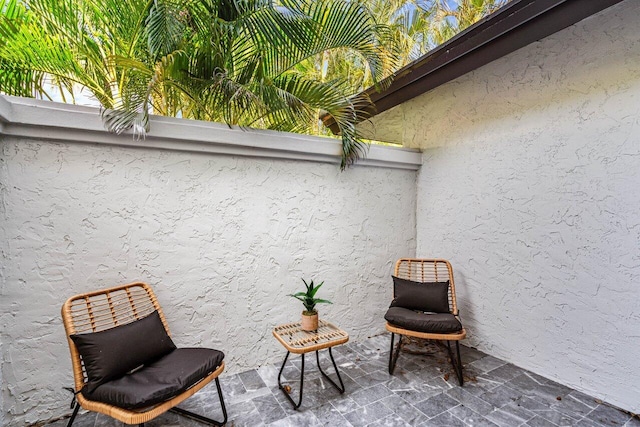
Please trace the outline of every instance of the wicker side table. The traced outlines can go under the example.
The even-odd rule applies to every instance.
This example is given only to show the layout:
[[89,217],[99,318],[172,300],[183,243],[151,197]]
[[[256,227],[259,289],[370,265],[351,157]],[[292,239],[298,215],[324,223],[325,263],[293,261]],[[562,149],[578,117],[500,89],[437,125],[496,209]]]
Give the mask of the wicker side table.
[[[302,403],[304,372],[305,354],[311,352],[315,351],[318,368],[323,376],[341,393],[344,393],[345,389],[336,364],[331,351],[332,346],[340,345],[347,342],[349,338],[348,334],[334,325],[320,319],[318,329],[319,330],[310,332],[302,330],[300,322],[292,323],[276,326],[273,330],[273,335],[285,348],[287,352],[278,376],[278,384],[285,396],[292,404],[294,409],[298,409]],[[290,353],[301,354],[301,370],[299,398],[297,403],[294,401],[281,383],[281,376]],[[341,386],[339,386],[322,370],[319,360],[319,351],[323,349],[328,349],[330,358]]]

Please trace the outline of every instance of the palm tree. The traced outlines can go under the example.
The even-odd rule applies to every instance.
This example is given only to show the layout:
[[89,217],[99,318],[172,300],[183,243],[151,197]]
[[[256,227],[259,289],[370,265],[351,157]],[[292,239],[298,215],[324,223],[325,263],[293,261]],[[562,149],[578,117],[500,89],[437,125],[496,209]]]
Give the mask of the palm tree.
[[[418,58],[427,49],[422,49],[421,41],[427,39],[423,36],[429,27],[429,15],[431,11],[419,7],[419,3],[414,0],[364,0],[363,4],[369,9],[376,22],[384,29],[384,37],[379,38],[383,44],[378,48],[385,51],[385,57],[394,57],[394,65],[396,69]],[[351,49],[335,49],[330,51],[324,51],[311,60],[301,64],[304,68],[304,73],[322,81],[337,79],[344,79],[353,92],[357,93],[376,83],[376,76],[370,75],[368,67],[363,66],[361,57]]]
[[465,29],[486,16],[492,13],[510,1],[511,0],[456,0],[455,2],[450,0],[433,0],[431,7],[433,17],[430,36],[430,40],[433,47],[438,46]]
[[[396,67],[399,68],[416,60],[435,47],[505,4],[507,0],[363,0],[377,22],[385,27],[384,47],[396,60]],[[359,92],[376,83],[367,72],[367,68],[361,66],[359,57],[349,50],[336,50],[317,55],[314,61],[305,63],[305,74],[322,81],[339,78],[345,79],[354,92]],[[323,131],[318,128],[318,134]]]
[[[127,67],[119,67],[114,60],[118,57],[136,57],[151,64],[144,29],[145,20],[151,8],[150,3],[133,0],[86,1],[78,0],[29,0],[28,5],[19,0],[7,0],[0,8],[0,33],[4,36],[0,45],[0,60],[18,72],[32,75],[35,81],[47,76],[73,96],[75,86],[80,86],[89,90],[105,109],[111,109],[131,98],[131,88],[139,81]],[[48,96],[42,86],[36,86],[26,78],[18,85],[10,85],[0,80],[0,91],[7,93],[23,92],[28,95]],[[138,129],[146,127],[146,112],[137,115]],[[119,132],[123,129],[111,129]]]
[[368,5],[378,21],[387,24],[390,29],[392,42],[395,46],[397,58],[399,62],[398,66],[401,67],[417,59],[433,47],[429,43],[429,37],[431,30],[431,22],[434,11],[430,2],[425,0],[367,0]]
[[[44,93],[44,84],[43,86],[44,75],[36,70],[28,69],[23,69],[16,63],[10,61],[0,55],[0,88],[3,88],[4,92],[10,95],[21,96],[30,96],[34,93]],[[12,25],[4,25],[0,26],[0,50],[5,46],[8,40],[13,40],[19,36],[19,29],[24,25],[29,25],[29,21],[31,17],[21,5],[14,1],[8,0],[0,0],[0,6],[1,18],[3,23],[12,23]]]
[[56,83],[72,92],[74,85],[81,85],[91,91],[104,108],[103,118],[108,129],[118,133],[133,128],[134,134],[144,134],[149,128],[149,113],[225,122],[231,125],[250,126],[292,131],[307,131],[319,109],[333,116],[341,131],[343,151],[342,169],[364,155],[366,146],[359,140],[355,125],[357,114],[368,100],[349,96],[354,93],[347,78],[315,79],[305,75],[305,64],[324,52],[347,51],[356,56],[374,83],[390,72],[395,62],[382,46],[387,28],[376,23],[368,9],[357,1],[313,0],[302,1],[284,0],[276,4],[269,0],[30,0],[27,7],[18,0],[0,0],[0,91],[15,94],[42,94],[42,76],[52,76]]

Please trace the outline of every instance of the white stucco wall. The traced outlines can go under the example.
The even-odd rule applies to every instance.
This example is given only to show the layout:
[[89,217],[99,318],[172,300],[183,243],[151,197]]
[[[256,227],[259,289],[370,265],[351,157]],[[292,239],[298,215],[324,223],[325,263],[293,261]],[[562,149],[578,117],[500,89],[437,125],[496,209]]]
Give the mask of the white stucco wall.
[[375,118],[379,138],[397,134],[408,146],[425,148],[423,164],[418,178],[417,255],[448,257],[454,265],[462,319],[469,332],[469,343],[491,354],[636,413],[640,412],[640,169],[640,2],[628,0],[458,79]]
[[[56,131],[46,130],[52,137],[38,140],[4,134],[0,144],[1,243],[0,318],[2,409],[3,425],[21,425],[68,414],[69,395],[60,388],[73,385],[69,356],[59,312],[64,299],[76,293],[139,280],[153,284],[178,346],[201,345],[221,349],[226,353],[227,372],[237,372],[280,360],[283,350],[270,333],[273,325],[298,320],[303,305],[286,295],[302,289],[301,277],[326,281],[321,293],[335,304],[319,307],[322,316],[338,323],[356,340],[384,330],[381,316],[390,299],[389,278],[395,258],[415,252],[415,171],[384,167],[355,166],[342,174],[336,164],[291,160],[229,156],[58,141]],[[264,135],[252,134],[253,141],[259,144]],[[307,143],[324,143],[312,137]]]

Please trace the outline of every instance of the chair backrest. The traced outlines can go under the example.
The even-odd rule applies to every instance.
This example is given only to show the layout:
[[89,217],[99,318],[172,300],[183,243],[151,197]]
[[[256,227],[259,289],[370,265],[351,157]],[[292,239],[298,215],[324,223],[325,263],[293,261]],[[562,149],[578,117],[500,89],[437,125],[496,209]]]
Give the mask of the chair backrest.
[[453,271],[451,265],[447,260],[441,259],[424,259],[404,258],[398,260],[395,265],[394,276],[404,279],[411,280],[417,282],[440,282],[449,281],[449,306],[452,314],[457,315],[458,311],[457,307]]
[[137,282],[111,288],[95,291],[74,296],[68,299],[62,307],[62,316],[71,355],[76,391],[79,391],[87,380],[83,364],[79,353],[70,335],[102,331],[133,322],[142,318],[157,310],[167,333],[171,335],[165,318],[157,300],[150,286],[144,283]]

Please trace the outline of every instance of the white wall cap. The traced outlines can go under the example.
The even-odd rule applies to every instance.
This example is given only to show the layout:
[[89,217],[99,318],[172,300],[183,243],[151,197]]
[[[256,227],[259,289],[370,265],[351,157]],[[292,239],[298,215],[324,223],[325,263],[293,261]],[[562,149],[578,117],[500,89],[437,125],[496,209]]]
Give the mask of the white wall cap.
[[[331,163],[340,163],[341,143],[334,139],[267,130],[231,128],[225,124],[160,116],[152,116],[150,120],[150,131],[144,139],[136,139],[129,133],[118,135],[108,132],[104,127],[97,108],[8,96],[0,96],[0,133],[20,137],[84,143],[92,143],[122,146],[229,155],[289,159]],[[366,158],[359,161],[356,165],[418,170],[422,163],[420,150],[376,145],[371,145]]]

